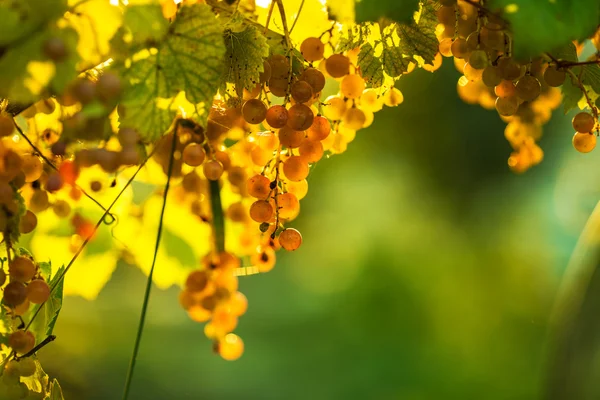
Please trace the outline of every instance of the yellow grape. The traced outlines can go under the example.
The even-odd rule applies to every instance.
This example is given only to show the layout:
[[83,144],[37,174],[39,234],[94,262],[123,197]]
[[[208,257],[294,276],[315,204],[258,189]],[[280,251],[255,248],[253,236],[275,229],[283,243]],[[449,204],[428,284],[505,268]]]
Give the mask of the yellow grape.
[[268,222],[272,217],[274,213],[273,207],[268,201],[262,200],[256,200],[251,206],[249,212],[251,218],[255,221],[260,223],[264,222]]
[[308,191],[308,183],[306,179],[303,180],[295,182],[294,181],[290,181],[286,183],[286,188],[288,192],[295,194],[298,200],[301,200],[307,195]]
[[287,219],[295,218],[298,214],[300,209],[300,204],[298,199],[293,193],[289,192],[279,195],[277,198],[277,205],[279,208],[279,214],[280,218]]
[[391,107],[397,106],[403,102],[404,98],[402,92],[398,89],[394,87],[393,87],[386,92],[383,97],[383,101],[386,106]]
[[353,107],[348,109],[342,118],[343,123],[347,128],[355,130],[361,129],[364,125],[366,121],[366,117],[364,112],[358,108]]
[[295,130],[299,131],[303,131],[307,129],[312,125],[314,118],[314,114],[310,107],[303,104],[294,104],[288,111],[288,117],[287,126]]
[[205,159],[206,154],[204,149],[201,144],[195,143],[189,143],[184,149],[182,155],[183,162],[188,165],[194,167],[202,165]]
[[291,228],[286,228],[280,233],[279,238],[279,243],[284,249],[288,251],[292,251],[297,250],[301,246],[302,242],[302,237],[299,231],[295,229]]
[[311,62],[317,61],[323,59],[324,49],[324,45],[320,39],[315,37],[309,37],[302,42],[300,46],[300,51],[305,60]]
[[377,93],[376,89],[365,89],[361,95],[359,99],[359,104],[360,102],[361,109],[376,112],[381,110],[383,106],[383,100]]
[[351,74],[345,76],[342,80],[340,86],[340,90],[343,95],[348,98],[353,99],[359,98],[365,89],[365,83],[364,79],[360,76],[356,74]]
[[582,153],[586,153],[590,152],[594,149],[596,145],[597,139],[595,135],[591,133],[582,133],[576,132],[573,137],[572,142],[576,150]]
[[218,345],[218,351],[220,356],[225,360],[232,361],[240,358],[244,351],[244,343],[240,337],[232,333],[228,333],[225,337],[219,340]]
[[9,337],[8,341],[8,345],[15,351],[22,354],[26,353],[32,350],[35,345],[35,338],[32,332],[28,331],[21,330],[17,330],[12,333]]
[[323,107],[323,115],[331,120],[340,120],[344,114],[347,108],[346,102],[342,98],[338,96],[330,96],[325,99]]
[[11,281],[26,282],[30,281],[34,276],[36,272],[36,266],[32,260],[24,256],[18,256],[11,260],[11,262],[9,265],[9,273]]
[[300,156],[304,158],[307,162],[312,163],[319,161],[322,158],[324,150],[323,151],[323,146],[320,141],[315,141],[307,138],[303,140],[299,147]]
[[573,117],[572,124],[576,132],[583,133],[588,133],[592,131],[595,125],[595,118],[591,114],[584,112],[580,112]]
[[300,146],[303,141],[305,137],[305,131],[295,130],[287,126],[282,128],[278,132],[279,142],[284,146],[290,148],[296,148]]
[[247,190],[249,195],[260,200],[264,200],[268,198],[271,191],[270,184],[270,180],[266,177],[262,175],[256,175],[247,180]]
[[513,96],[514,97],[498,97],[495,104],[497,112],[502,116],[510,116],[514,115],[517,111],[519,107],[519,103],[517,98]]
[[326,81],[325,77],[322,72],[317,69],[313,68],[306,68],[300,77],[300,80],[305,81],[312,87],[314,93],[321,92],[325,85]]
[[292,156],[283,162],[283,171],[285,175],[289,180],[294,181],[300,181],[304,179],[308,176],[309,172],[309,168],[308,164],[302,157],[298,156]]
[[327,58],[325,66],[328,74],[334,78],[340,78],[348,74],[350,66],[350,62],[349,58],[341,54],[334,54]]
[[50,296],[50,288],[48,284],[44,281],[40,279],[35,279],[30,282],[27,286],[27,296],[30,302],[36,304],[40,304],[46,301]]
[[4,115],[0,115],[0,137],[4,137],[12,135],[15,129],[13,121],[9,116]]
[[313,91],[311,85],[305,81],[300,81],[295,82],[291,87],[290,92],[294,100],[299,103],[304,103],[309,101],[313,96]]
[[313,123],[307,132],[310,140],[316,141],[320,141],[326,139],[329,135],[331,130],[331,126],[327,118],[320,116],[316,116],[313,121]]

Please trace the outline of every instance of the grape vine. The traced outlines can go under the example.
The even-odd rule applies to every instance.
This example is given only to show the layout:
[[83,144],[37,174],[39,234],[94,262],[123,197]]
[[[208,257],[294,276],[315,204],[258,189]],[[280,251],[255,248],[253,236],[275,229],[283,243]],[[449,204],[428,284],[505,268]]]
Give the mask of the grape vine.
[[[3,234],[0,279],[2,290],[0,317],[1,393],[9,398],[63,399],[60,383],[47,377],[35,354],[56,339],[53,333],[65,293],[94,297],[110,277],[113,269],[92,271],[79,266],[99,259],[113,267],[119,258],[127,258],[149,274],[123,399],[128,399],[153,281],[160,287],[180,285],[179,303],[192,320],[204,324],[204,333],[213,343],[213,350],[227,361],[242,357],[245,343],[234,332],[249,303],[239,289],[239,277],[268,272],[275,267],[277,250],[295,251],[302,246],[303,236],[293,225],[309,187],[308,179],[316,164],[326,164],[327,157],[344,152],[358,132],[371,124],[377,111],[403,103],[405,99],[396,82],[419,68],[434,73],[451,56],[460,75],[456,92],[465,102],[496,110],[507,125],[504,133],[513,150],[508,159],[509,168],[520,174],[544,159],[539,142],[544,124],[562,103],[565,112],[580,108],[573,120],[572,146],[583,154],[594,150],[599,132],[600,78],[600,7],[593,2],[556,2],[537,8],[524,1],[488,0],[420,0],[347,3],[328,0],[324,30],[299,36],[299,20],[311,1],[301,2],[292,19],[284,0],[273,0],[264,8],[249,0],[164,0],[126,5],[127,1],[7,0],[0,3],[5,26],[0,42],[0,228]],[[188,245],[195,261],[176,260],[161,243],[162,234],[174,235]],[[529,27],[532,14],[545,24],[536,30]],[[170,222],[168,215],[175,215],[185,224]],[[176,268],[160,270],[167,261]],[[573,14],[586,16],[571,22]]]

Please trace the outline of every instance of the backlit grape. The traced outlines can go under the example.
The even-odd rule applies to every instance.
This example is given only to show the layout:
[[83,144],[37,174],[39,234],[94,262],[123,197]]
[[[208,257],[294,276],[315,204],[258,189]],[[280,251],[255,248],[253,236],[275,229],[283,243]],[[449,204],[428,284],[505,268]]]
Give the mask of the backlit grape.
[[313,111],[307,106],[303,104],[294,104],[288,111],[288,117],[287,126],[295,130],[299,131],[303,131],[307,129],[312,125],[314,117]]
[[300,47],[300,51],[305,60],[311,62],[317,61],[323,59],[324,49],[324,45],[319,38],[313,37],[309,37],[302,42]]
[[341,78],[349,73],[350,64],[350,60],[345,56],[341,54],[332,54],[326,61],[326,69],[328,74],[334,78]]
[[307,138],[303,140],[299,147],[300,156],[304,158],[307,162],[312,163],[319,161],[322,158],[324,150],[323,151],[323,146],[320,141],[311,140]]
[[219,340],[218,345],[218,351],[220,356],[224,359],[230,361],[236,360],[241,357],[244,351],[244,343],[240,337],[232,333],[228,333],[225,337]]
[[291,228],[286,228],[280,233],[279,238],[279,242],[284,249],[288,251],[293,251],[298,249],[302,243],[302,237],[300,232],[295,229]]
[[303,141],[305,137],[305,132],[301,131],[295,130],[287,126],[280,129],[278,133],[279,140],[282,145],[289,148],[296,148],[300,146]]
[[8,343],[11,348],[18,353],[23,354],[28,352],[34,348],[35,344],[35,338],[32,332],[28,331],[20,330],[15,331],[9,336]]
[[223,165],[219,161],[215,160],[211,160],[203,163],[203,171],[206,178],[213,181],[219,180],[222,175],[224,171]]
[[251,218],[255,221],[260,223],[269,221],[272,217],[274,215],[274,211],[272,205],[268,201],[262,200],[258,200],[251,205],[249,213]]
[[576,150],[582,153],[586,153],[590,152],[594,149],[596,145],[597,139],[595,135],[591,133],[584,133],[576,132],[573,137],[572,142]]
[[544,80],[549,86],[556,87],[561,86],[564,82],[566,77],[566,73],[563,69],[558,69],[554,66],[549,66],[544,73]]
[[50,288],[48,284],[44,281],[40,279],[35,279],[30,282],[27,286],[27,297],[31,303],[40,304],[44,302],[49,298],[50,294]]
[[296,81],[291,87],[290,92],[294,100],[299,103],[303,103],[307,102],[311,99],[313,95],[313,91],[311,85],[305,81]]
[[243,104],[242,110],[243,116],[246,122],[250,124],[257,124],[261,123],[265,119],[267,111],[265,104],[261,101],[257,99],[250,99]]
[[320,116],[316,116],[314,119],[312,124],[309,128],[307,132],[309,139],[315,141],[319,141],[323,140],[329,136],[331,130],[331,126],[327,118]]
[[18,256],[13,259],[9,265],[9,274],[12,281],[27,282],[33,278],[36,272],[36,268],[34,262],[30,259],[26,257],[22,256]]
[[539,81],[534,77],[530,75],[525,75],[518,81],[515,87],[517,95],[522,99],[526,101],[532,101],[540,95],[541,91],[541,86]]
[[[294,181],[300,181],[304,179],[308,176],[309,170],[308,164],[305,159],[299,156],[290,156],[283,164],[283,170],[285,175],[289,180]],[[262,220],[258,222],[263,222]]]
[[326,82],[325,78],[322,72],[317,69],[313,68],[307,68],[301,75],[300,79],[307,82],[312,87],[313,93],[317,93],[321,91],[324,87]]
[[270,191],[271,193],[270,184],[270,180],[266,177],[262,175],[256,175],[247,180],[247,190],[249,195],[258,199],[264,200],[268,198]]
[[580,112],[573,117],[572,124],[576,132],[583,133],[588,133],[592,131],[595,125],[595,121],[594,117],[590,114],[586,112]]
[[283,127],[287,124],[288,118],[288,111],[284,106],[280,105],[273,105],[267,110],[266,117],[266,123],[273,128],[278,129]]
[[184,149],[182,155],[183,161],[188,165],[195,167],[200,165],[204,162],[205,158],[205,152],[203,148],[200,144],[196,143],[189,143]]
[[11,280],[4,289],[3,301],[7,306],[11,307],[15,307],[21,304],[25,301],[27,296],[26,287],[22,282],[14,281]]
[[342,79],[340,86],[340,90],[345,97],[353,99],[360,97],[363,92],[365,88],[365,82],[363,78],[355,74],[347,75]]

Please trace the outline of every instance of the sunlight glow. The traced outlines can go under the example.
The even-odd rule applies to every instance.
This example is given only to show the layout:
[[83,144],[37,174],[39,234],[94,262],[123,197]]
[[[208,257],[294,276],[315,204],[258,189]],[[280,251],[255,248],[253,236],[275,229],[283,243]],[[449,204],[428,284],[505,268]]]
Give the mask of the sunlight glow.
[[256,0],[256,5],[257,7],[266,8],[270,5],[271,1],[272,0]]

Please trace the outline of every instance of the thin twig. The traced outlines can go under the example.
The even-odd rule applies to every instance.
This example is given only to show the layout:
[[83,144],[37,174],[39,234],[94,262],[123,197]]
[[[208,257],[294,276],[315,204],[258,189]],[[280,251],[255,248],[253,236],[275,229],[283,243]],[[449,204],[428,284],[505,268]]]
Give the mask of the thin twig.
[[33,355],[42,348],[56,339],[56,335],[49,335],[41,342],[33,348],[33,349],[21,356],[15,356],[13,360],[18,361],[21,359],[32,356]]
[[293,23],[289,32],[291,36],[291,34],[298,20],[304,5],[305,0],[301,0],[301,4],[300,5],[297,13]]
[[268,31],[268,28],[272,15],[275,4],[275,1],[272,1],[270,5],[266,21],[264,29],[265,29],[265,35]]

